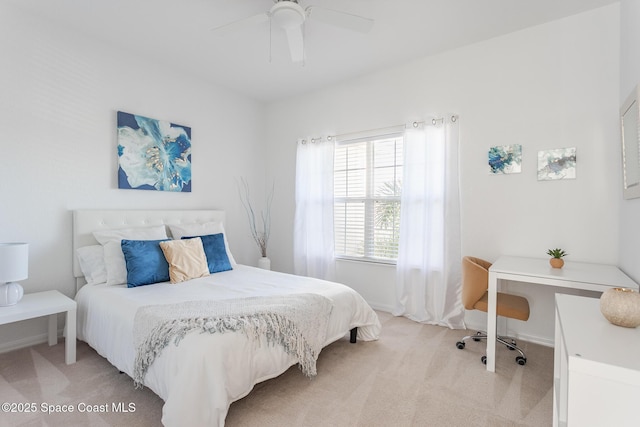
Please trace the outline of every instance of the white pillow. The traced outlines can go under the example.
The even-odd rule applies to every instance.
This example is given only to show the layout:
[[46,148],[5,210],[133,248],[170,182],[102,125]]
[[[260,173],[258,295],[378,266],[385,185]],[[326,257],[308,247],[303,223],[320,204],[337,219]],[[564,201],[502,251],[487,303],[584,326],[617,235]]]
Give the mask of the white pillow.
[[232,266],[236,266],[237,264],[231,253],[224,228],[223,223],[219,221],[215,221],[215,222],[169,225],[168,226],[172,235],[173,239],[178,240],[182,239],[182,237],[196,237],[221,233],[223,234],[225,247],[229,261]]
[[104,252],[104,261],[106,266],[107,278],[106,285],[115,285],[127,283],[127,272],[125,259],[121,247],[121,243],[122,239],[133,240],[154,240],[167,239],[166,229],[163,224],[158,226],[98,231],[93,232],[94,237],[103,246]]
[[106,267],[104,259],[104,248],[100,245],[91,245],[78,248],[76,251],[80,267],[88,284],[92,284],[105,283],[107,280],[107,276]]

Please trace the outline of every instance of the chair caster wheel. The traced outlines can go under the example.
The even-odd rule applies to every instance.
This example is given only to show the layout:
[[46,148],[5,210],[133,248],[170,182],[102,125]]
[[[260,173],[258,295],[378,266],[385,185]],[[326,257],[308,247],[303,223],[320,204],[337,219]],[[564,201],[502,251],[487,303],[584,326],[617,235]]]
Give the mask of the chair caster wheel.
[[456,343],[456,347],[461,350],[465,348],[465,343],[461,341],[460,341]]
[[487,358],[486,356],[482,356],[481,358],[481,362],[485,365],[487,364]]
[[[481,338],[472,337],[474,338],[472,339],[476,342],[477,342],[481,341]],[[482,335],[481,332],[477,332],[476,334],[477,336]]]
[[524,366],[526,363],[527,359],[521,356],[517,356],[519,357],[516,357],[516,363],[522,366]]

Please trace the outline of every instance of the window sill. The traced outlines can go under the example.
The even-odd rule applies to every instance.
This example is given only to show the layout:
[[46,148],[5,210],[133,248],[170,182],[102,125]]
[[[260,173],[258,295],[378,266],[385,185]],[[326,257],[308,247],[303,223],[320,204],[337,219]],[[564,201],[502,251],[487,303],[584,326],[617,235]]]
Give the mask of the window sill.
[[397,266],[396,265],[396,260],[383,260],[368,258],[362,258],[338,256],[334,258],[337,261],[341,261],[357,263],[364,263],[381,265],[385,265],[393,267]]

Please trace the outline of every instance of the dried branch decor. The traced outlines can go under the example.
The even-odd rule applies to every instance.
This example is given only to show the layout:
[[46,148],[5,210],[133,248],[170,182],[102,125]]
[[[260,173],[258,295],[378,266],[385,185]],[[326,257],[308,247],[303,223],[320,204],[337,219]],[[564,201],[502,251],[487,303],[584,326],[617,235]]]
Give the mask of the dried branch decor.
[[262,222],[262,231],[258,230],[256,222],[256,215],[251,203],[249,187],[245,179],[241,178],[239,185],[239,190],[240,198],[248,217],[251,234],[259,249],[262,257],[267,257],[267,246],[270,235],[270,213],[274,190],[274,184],[272,184],[271,191],[267,194],[265,211],[260,211],[260,215]]

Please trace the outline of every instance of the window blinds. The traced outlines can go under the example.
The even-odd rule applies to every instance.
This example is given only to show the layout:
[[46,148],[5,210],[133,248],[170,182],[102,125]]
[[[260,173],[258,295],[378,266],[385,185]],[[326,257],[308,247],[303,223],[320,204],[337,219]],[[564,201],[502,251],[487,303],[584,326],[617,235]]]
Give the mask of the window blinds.
[[402,184],[402,170],[403,142],[402,133],[340,142],[335,147],[334,170],[334,204],[335,253],[340,257],[367,259],[378,261],[392,261],[397,258],[399,235],[400,199]]

